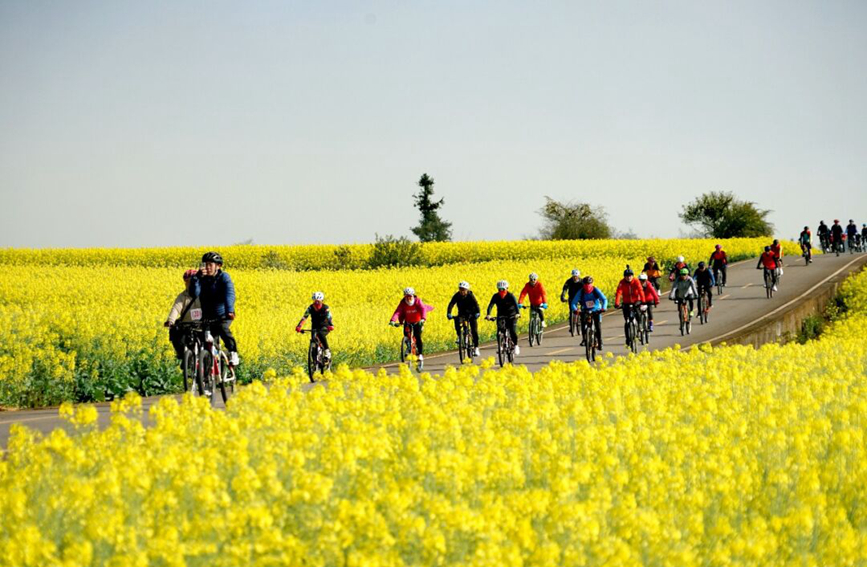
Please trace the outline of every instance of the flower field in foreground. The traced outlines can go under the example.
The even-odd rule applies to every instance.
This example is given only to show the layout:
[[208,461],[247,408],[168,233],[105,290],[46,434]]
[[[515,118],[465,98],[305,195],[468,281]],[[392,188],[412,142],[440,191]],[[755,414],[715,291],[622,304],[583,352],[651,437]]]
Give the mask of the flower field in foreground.
[[[549,293],[549,320],[555,322],[567,319],[568,309],[558,299],[561,288],[574,266],[595,277],[598,286],[610,295],[628,264],[640,270],[647,254],[654,254],[663,266],[681,254],[694,264],[711,253],[714,241],[690,240],[645,241],[468,243],[430,245],[426,250],[473,258],[473,262],[411,268],[303,271],[266,269],[234,269],[235,257],[225,253],[226,269],[235,281],[237,318],[232,327],[239,344],[242,377],[251,380],[271,368],[284,375],[306,360],[307,340],[293,331],[314,290],[324,290],[338,329],[329,337],[336,362],[356,367],[397,359],[401,332],[386,325],[406,286],[413,286],[425,301],[435,306],[425,330],[426,352],[451,348],[454,338],[453,324],[445,318],[448,303],[460,280],[469,280],[484,310],[495,289],[496,280],[506,278],[518,293],[531,270],[539,274]],[[83,401],[100,400],[107,392],[119,396],[132,389],[149,395],[179,390],[180,376],[163,324],[174,297],[183,289],[181,273],[201,257],[201,251],[184,249],[189,262],[174,268],[146,266],[157,252],[149,252],[140,265],[126,265],[144,251],[62,251],[59,257],[86,259],[52,266],[49,255],[40,255],[46,265],[5,265],[0,254],[0,405],[24,407],[57,404],[65,400]],[[767,239],[740,239],[723,242],[732,259],[754,256]],[[481,322],[480,333],[488,339],[495,335],[495,325]],[[5,251],[22,256],[39,251]],[[483,258],[499,256],[506,259],[482,262]],[[535,250],[541,260],[525,259]],[[238,247],[242,265],[246,247]],[[164,253],[169,260],[175,257],[171,250]],[[553,251],[564,256],[548,258]]]
[[60,409],[76,425],[73,435],[58,429],[45,438],[16,425],[0,473],[0,565],[383,565],[541,566],[724,565],[856,566],[867,563],[867,343],[862,339],[867,319],[867,272],[844,284],[845,311],[821,339],[801,345],[670,350],[607,361],[595,369],[586,363],[554,363],[533,374],[521,368],[494,369],[471,366],[449,371],[441,378],[376,375],[342,366],[329,382],[303,394],[300,372],[266,387],[258,381],[231,399],[226,411],[213,411],[204,400],[165,398],[150,411],[156,424],[143,428],[137,396],[115,403],[112,424],[101,432],[94,426],[95,410],[87,406]]

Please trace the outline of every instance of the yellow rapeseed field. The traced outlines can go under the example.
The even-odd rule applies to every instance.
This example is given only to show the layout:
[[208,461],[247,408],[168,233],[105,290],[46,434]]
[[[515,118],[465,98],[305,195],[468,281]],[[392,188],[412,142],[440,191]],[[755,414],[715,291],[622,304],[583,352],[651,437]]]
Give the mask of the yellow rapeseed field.
[[75,428],[71,435],[59,429],[45,437],[16,425],[0,475],[0,566],[140,565],[479,566],[693,566],[854,566],[867,564],[867,341],[867,272],[843,285],[844,314],[820,339],[804,345],[704,348],[685,353],[674,349],[608,361],[600,365],[554,363],[533,374],[521,368],[462,367],[439,378],[376,375],[342,366],[327,384],[302,393],[300,371],[267,387],[258,381],[231,398],[225,411],[213,411],[204,399],[167,397],[151,410],[152,427],[142,427],[138,396],[114,403],[112,425],[99,431],[93,407],[60,408]]
[[[532,270],[538,273],[549,292],[549,321],[566,320],[567,308],[557,300],[563,284],[575,267],[592,276],[604,291],[611,294],[627,263],[640,270],[647,255],[654,254],[661,265],[671,264],[677,255],[683,255],[694,264],[709,257],[715,240],[650,240],[636,241],[468,243],[427,244],[423,247],[431,267],[354,270],[301,270],[256,268],[263,249],[279,250],[289,256],[310,258],[336,247],[314,246],[286,247],[236,247],[222,251],[237,292],[237,318],[232,328],[239,342],[242,377],[249,380],[272,368],[283,374],[305,361],[307,341],[293,330],[315,290],[324,291],[338,328],[330,337],[335,363],[347,363],[354,367],[397,359],[401,332],[386,325],[406,286],[413,286],[424,301],[435,305],[424,334],[427,353],[453,346],[453,325],[445,319],[447,305],[460,280],[470,281],[483,309],[494,292],[496,280],[506,278],[518,293]],[[203,251],[194,249],[92,250],[54,251],[0,250],[0,406],[35,406],[55,404],[65,400],[83,401],[100,400],[107,394],[121,395],[131,390],[151,394],[178,390],[179,374],[163,323],[175,296],[183,289],[182,270],[196,265]],[[768,239],[737,239],[723,242],[732,259],[755,256]],[[495,336],[494,325],[482,323],[480,327],[484,339]]]

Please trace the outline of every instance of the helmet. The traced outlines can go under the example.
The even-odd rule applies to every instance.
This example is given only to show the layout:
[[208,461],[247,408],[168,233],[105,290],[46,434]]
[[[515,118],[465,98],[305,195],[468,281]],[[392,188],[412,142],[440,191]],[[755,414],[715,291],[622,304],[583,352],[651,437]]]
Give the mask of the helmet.
[[852,219],[849,220],[850,223],[854,223],[854,220]]
[[834,221],[835,224],[839,223],[839,221],[840,220],[836,219]]
[[508,289],[509,285],[508,281],[504,280],[499,280],[496,285],[498,290],[504,290]]
[[720,250],[722,248],[720,244],[716,244],[715,248],[716,250]]
[[529,275],[529,280],[532,281],[536,281],[538,280],[538,276],[535,272],[530,274]]
[[809,230],[809,226],[804,226],[804,230]]
[[459,284],[459,289],[464,289],[468,290],[470,289],[470,285],[469,283],[465,281],[461,281]]
[[627,266],[623,273],[624,277],[635,275],[632,269],[627,265]]
[[680,263],[684,262],[684,257],[682,256],[678,256],[676,260],[679,264]]
[[824,222],[822,219],[819,224],[824,224]]
[[700,261],[698,264],[698,268],[700,268],[700,269],[705,267],[705,263],[704,261]]
[[209,252],[204,254],[202,258],[202,263],[207,263],[212,262],[219,265],[223,265],[223,258],[219,253],[215,252]]
[[184,280],[190,279],[192,276],[196,275],[197,271],[197,270],[193,269],[189,269],[184,272],[183,277]]
[[771,247],[769,246],[765,246],[764,249],[765,252],[769,252],[771,249]]
[[680,275],[687,275],[689,274],[689,270],[686,268],[681,268],[679,272]]
[[586,285],[590,285],[594,283],[594,280],[592,276],[588,276],[583,279],[583,283]]
[[655,261],[655,257],[653,256],[649,256],[647,259],[648,262],[650,263],[654,263]]
[[648,278],[647,274],[643,272],[638,276],[638,277],[640,281],[646,281]]
[[403,290],[403,293],[405,296],[409,295],[413,296],[415,295],[415,291],[414,288],[410,287],[408,287]]
[[779,244],[779,240],[778,239],[774,239],[773,241],[773,245],[775,245]]
[[323,301],[324,299],[324,293],[320,291],[319,291],[312,293],[312,300],[317,301]]
[[572,277],[580,277],[581,273],[580,270],[577,269],[573,269],[571,273]]

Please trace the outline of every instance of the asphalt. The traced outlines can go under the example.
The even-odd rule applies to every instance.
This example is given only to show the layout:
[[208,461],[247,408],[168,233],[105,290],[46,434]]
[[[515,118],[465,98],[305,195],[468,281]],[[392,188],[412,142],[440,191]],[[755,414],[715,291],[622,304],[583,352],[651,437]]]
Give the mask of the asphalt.
[[[728,271],[728,284],[722,295],[715,295],[707,324],[703,325],[695,317],[690,335],[681,336],[674,303],[668,300],[666,292],[661,295],[661,304],[654,312],[655,330],[650,337],[649,349],[662,349],[678,345],[685,348],[704,343],[716,344],[761,320],[770,318],[830,281],[842,279],[867,263],[867,254],[846,254],[838,257],[832,254],[816,256],[810,267],[799,257],[788,257],[778,291],[772,299],[767,299],[762,280],[762,270],[756,270],[756,258],[731,265]],[[530,347],[526,335],[519,337],[521,352],[514,362],[535,371],[556,358],[567,362],[585,359],[584,348],[579,346],[580,336],[570,337],[567,324],[546,328],[541,346]],[[45,434],[57,428],[71,430],[72,426],[58,416],[57,407],[36,410],[0,411],[0,450],[6,450],[11,427],[16,423]],[[604,351],[619,356],[627,354],[623,334],[623,317],[620,311],[613,311],[613,296],[603,320]],[[447,366],[459,366],[457,351],[425,356],[424,373],[441,374]],[[110,403],[95,404],[101,427],[110,422]],[[481,356],[476,362],[496,356],[496,344],[486,344],[481,347]],[[161,396],[143,399],[143,422],[148,423],[148,408],[159,401]],[[566,304],[556,303],[550,308],[566,310]],[[381,366],[391,371],[397,370],[397,363]],[[481,320],[479,325],[494,325]]]

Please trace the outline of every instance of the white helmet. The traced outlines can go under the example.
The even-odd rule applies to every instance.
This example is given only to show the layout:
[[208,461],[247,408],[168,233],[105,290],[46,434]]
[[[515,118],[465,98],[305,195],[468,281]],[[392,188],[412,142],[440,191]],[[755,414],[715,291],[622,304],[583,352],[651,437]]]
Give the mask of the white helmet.
[[470,285],[469,283],[465,281],[461,281],[459,284],[459,289],[464,289],[468,290],[470,289]]
[[509,285],[508,281],[504,280],[499,280],[496,285],[498,290],[503,290],[508,289]]
[[414,288],[410,287],[408,287],[403,290],[403,293],[406,297],[406,295],[410,295],[414,296],[415,295],[415,291]]
[[684,257],[682,256],[678,256],[676,260],[680,263],[684,262]]
[[319,291],[312,293],[312,300],[317,301],[323,301],[324,299],[324,293],[320,291]]
[[575,277],[580,277],[581,273],[580,270],[576,269],[573,269],[571,273],[572,276]]
[[643,272],[638,275],[639,280],[644,281],[648,279],[648,277],[646,273]]
[[529,275],[529,280],[532,281],[536,281],[538,280],[538,276],[535,272],[530,274]]

